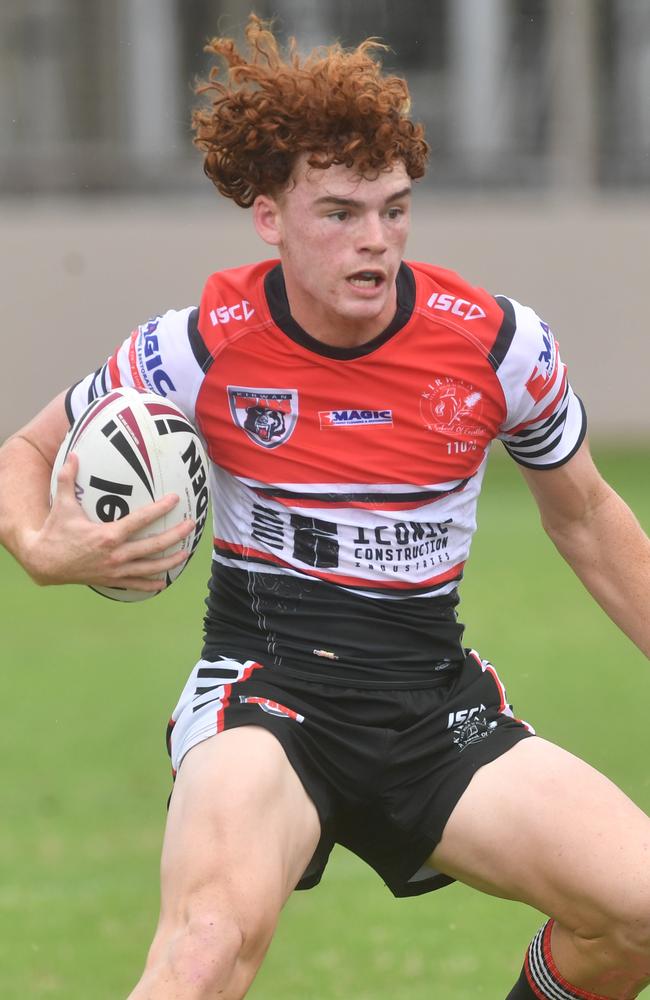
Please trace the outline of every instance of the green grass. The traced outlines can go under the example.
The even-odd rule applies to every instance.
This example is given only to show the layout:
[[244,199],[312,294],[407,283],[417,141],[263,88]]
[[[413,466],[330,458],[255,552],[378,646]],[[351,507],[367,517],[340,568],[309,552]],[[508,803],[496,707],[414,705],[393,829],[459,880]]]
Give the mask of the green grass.
[[[163,740],[165,721],[199,649],[202,600],[209,555],[207,544],[171,592],[140,606],[119,606],[80,588],[36,589],[6,554],[0,552],[0,591],[3,613],[0,647],[3,718],[0,740],[3,769],[0,836],[0,992],[4,1000],[120,1000],[136,980],[157,918],[159,852],[169,783]],[[517,710],[543,734],[590,760],[613,778],[647,810],[650,806],[645,707],[650,698],[650,676],[645,658],[606,620],[552,549],[538,525],[533,503],[511,462],[493,460],[479,510],[479,529],[463,591],[462,619],[470,623],[465,639],[497,664]],[[373,873],[342,849],[334,854],[321,887],[290,899],[264,967],[250,995],[257,1000],[334,1000],[428,1000],[433,994],[445,1000],[504,997],[517,975],[524,949],[541,918],[523,907],[479,895],[458,885],[415,900],[394,901]],[[635,510],[646,527],[650,527],[650,453],[596,450],[602,469]]]

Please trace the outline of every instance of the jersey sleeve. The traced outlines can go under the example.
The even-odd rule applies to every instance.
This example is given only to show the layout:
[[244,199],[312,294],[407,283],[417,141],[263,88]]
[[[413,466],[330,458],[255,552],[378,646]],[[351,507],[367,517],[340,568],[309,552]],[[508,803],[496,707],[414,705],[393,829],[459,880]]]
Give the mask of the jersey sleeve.
[[198,309],[190,307],[179,311],[171,310],[137,327],[102,366],[73,385],[66,395],[66,408],[71,424],[94,399],[121,385],[155,393],[168,398],[179,406],[190,420],[194,423],[196,398],[204,376],[202,354],[205,350],[197,330]]
[[570,385],[566,367],[561,359],[557,342],[550,328],[532,309],[504,296],[498,296],[497,300],[504,310],[511,337],[508,349],[500,361],[497,372],[506,400],[506,416],[498,435],[509,453],[519,464],[531,468],[555,468],[567,462],[582,444],[586,431],[586,415],[582,403]]

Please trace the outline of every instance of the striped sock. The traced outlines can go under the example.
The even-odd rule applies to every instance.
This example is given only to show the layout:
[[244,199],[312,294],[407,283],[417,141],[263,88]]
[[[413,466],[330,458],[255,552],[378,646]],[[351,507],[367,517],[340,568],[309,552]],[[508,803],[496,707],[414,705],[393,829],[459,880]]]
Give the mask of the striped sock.
[[571,985],[560,974],[551,955],[550,943],[553,921],[549,920],[540,930],[529,946],[520,978],[508,995],[507,1000],[608,1000],[601,996]]

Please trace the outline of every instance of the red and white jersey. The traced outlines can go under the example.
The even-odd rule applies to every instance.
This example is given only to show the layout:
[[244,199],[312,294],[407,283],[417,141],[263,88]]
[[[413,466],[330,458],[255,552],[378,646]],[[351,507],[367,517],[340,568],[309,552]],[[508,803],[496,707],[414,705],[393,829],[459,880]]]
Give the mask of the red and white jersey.
[[[211,275],[199,306],[165,313],[136,329],[102,368],[73,387],[68,396],[69,415],[73,420],[96,395],[120,384],[156,391],[177,403],[200,430],[211,460],[215,579],[237,579],[254,616],[257,586],[271,603],[307,594],[310,614],[351,601],[359,611],[348,632],[361,628],[358,657],[348,644],[339,652],[333,637],[321,648],[309,637],[298,640],[294,627],[268,627],[268,614],[258,611],[256,620],[268,657],[278,665],[312,654],[331,661],[361,662],[365,614],[375,624],[391,602],[402,602],[405,609],[391,608],[389,618],[421,617],[430,599],[453,595],[462,575],[476,524],[476,507],[490,444],[500,438],[516,461],[533,468],[551,468],[565,462],[578,449],[585,432],[584,412],[570,385],[552,332],[529,307],[471,286],[453,272],[420,263],[403,264],[397,279],[398,307],[392,324],[372,341],[355,348],[330,347],[314,339],[291,318],[280,264],[268,261]],[[227,635],[214,583],[206,627]]]

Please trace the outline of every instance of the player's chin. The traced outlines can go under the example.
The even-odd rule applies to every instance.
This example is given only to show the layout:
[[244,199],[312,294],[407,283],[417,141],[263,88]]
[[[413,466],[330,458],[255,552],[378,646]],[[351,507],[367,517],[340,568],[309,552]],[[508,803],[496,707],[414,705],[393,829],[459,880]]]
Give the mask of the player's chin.
[[386,308],[386,298],[380,301],[350,302],[346,302],[341,310],[341,314],[344,318],[355,322],[364,321],[371,322],[379,318],[384,312]]
[[386,307],[389,295],[389,290],[386,286],[371,294],[359,294],[354,288],[346,289],[346,293],[341,300],[341,311],[347,314],[352,319],[373,319],[381,315]]

